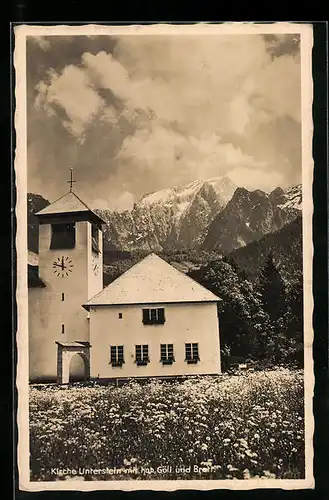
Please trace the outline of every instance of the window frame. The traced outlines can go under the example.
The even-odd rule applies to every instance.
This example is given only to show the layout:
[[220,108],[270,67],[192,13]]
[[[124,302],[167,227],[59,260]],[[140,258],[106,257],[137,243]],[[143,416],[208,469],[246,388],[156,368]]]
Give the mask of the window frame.
[[171,365],[175,362],[174,349],[174,344],[160,344],[160,362],[164,365]]
[[163,307],[159,307],[157,308],[143,308],[142,311],[142,321],[144,325],[161,325],[165,324],[166,319],[165,318],[165,308]]
[[124,358],[124,346],[122,345],[110,345],[110,359],[109,364],[111,364],[113,368],[114,367],[121,367],[125,363]]
[[187,362],[187,364],[196,364],[200,361],[199,350],[199,343],[193,342],[189,342],[191,343],[185,343],[185,362]]
[[[135,362],[137,366],[145,366],[150,362],[149,353],[149,345],[147,344],[137,344],[139,345],[135,345]],[[140,355],[139,357],[138,353],[139,351]]]

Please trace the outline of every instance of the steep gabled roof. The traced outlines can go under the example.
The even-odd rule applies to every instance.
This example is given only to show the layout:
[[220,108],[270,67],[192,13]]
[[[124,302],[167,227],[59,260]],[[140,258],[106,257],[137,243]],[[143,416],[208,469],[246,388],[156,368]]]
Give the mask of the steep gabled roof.
[[189,277],[179,271],[155,254],[153,253],[148,256],[124,273],[86,303],[82,306],[88,310],[92,306],[119,305],[131,304],[172,303],[176,302],[181,303],[192,302],[219,302],[221,299]]
[[73,192],[70,191],[63,196],[41,210],[35,214],[36,216],[59,215],[73,213],[75,214],[80,213],[90,213],[95,217],[99,219],[99,222],[104,223],[103,219],[92,210]]

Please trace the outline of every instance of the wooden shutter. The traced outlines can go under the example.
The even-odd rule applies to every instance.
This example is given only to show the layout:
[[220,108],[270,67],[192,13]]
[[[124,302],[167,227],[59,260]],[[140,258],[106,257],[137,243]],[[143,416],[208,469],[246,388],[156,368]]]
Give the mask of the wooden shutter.
[[166,344],[161,344],[160,349],[161,360],[166,360],[167,358],[167,348]]
[[198,343],[193,343],[192,346],[192,351],[193,349],[192,354],[193,354],[192,356],[194,360],[198,360],[199,358],[198,347]]
[[168,344],[167,349],[168,347],[168,359],[174,359],[173,344]]
[[186,360],[188,360],[192,359],[192,347],[190,343],[186,343],[185,346]]
[[141,345],[136,345],[135,349],[136,357],[136,361],[140,361],[142,357],[141,354],[142,354],[142,350],[140,349],[142,349]]
[[158,308],[157,311],[157,322],[160,324],[164,324],[165,321],[164,308]]
[[116,361],[116,346],[111,346],[110,349],[110,359],[111,363],[115,363]]
[[147,360],[147,361],[149,360],[148,349],[148,345],[143,345],[142,348],[142,356],[143,360]]
[[123,346],[119,346],[117,347],[118,357],[118,362],[122,362],[124,361],[124,357]]
[[148,309],[143,309],[143,324],[150,324],[150,313],[149,315],[150,310]]

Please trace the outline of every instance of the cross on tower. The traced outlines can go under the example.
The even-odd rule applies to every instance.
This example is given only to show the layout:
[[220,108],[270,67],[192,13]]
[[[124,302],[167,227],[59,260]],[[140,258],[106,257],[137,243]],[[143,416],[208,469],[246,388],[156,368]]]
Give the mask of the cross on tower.
[[73,180],[73,168],[70,168],[70,180],[66,182],[70,184],[70,192],[72,192],[73,188],[73,184],[77,181]]

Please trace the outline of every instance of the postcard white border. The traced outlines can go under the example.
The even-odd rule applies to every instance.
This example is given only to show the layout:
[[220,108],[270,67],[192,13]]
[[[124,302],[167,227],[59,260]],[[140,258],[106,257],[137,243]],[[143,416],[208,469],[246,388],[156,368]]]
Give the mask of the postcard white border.
[[[221,24],[198,23],[191,25],[177,25],[163,24],[120,26],[90,25],[79,26],[55,25],[50,26],[22,25],[14,27],[15,37],[14,60],[16,82],[15,95],[15,129],[16,133],[15,170],[17,194],[16,214],[17,224],[16,246],[17,252],[17,286],[16,297],[18,314],[16,339],[17,343],[17,372],[16,385],[18,392],[18,410],[17,414],[18,440],[17,452],[19,477],[19,488],[24,491],[69,490],[80,491],[113,490],[133,491],[138,490],[152,490],[173,491],[182,489],[205,490],[221,489],[246,490],[261,488],[271,488],[288,490],[314,488],[313,465],[313,438],[314,428],[313,407],[314,375],[312,349],[313,339],[312,317],[313,313],[312,274],[313,245],[312,240],[312,224],[313,206],[312,193],[313,171],[312,142],[313,131],[312,108],[313,95],[312,62],[313,30],[311,24],[287,23],[260,24],[233,22]],[[27,200],[26,95],[26,36],[75,35],[163,35],[176,34],[180,35],[225,34],[273,34],[283,33],[300,34],[301,40],[301,68],[302,94],[301,98],[302,124],[302,179],[303,201],[303,268],[304,290],[304,355],[305,369],[304,373],[305,403],[305,462],[306,474],[305,479],[295,480],[174,480],[166,481],[158,480],[134,481],[73,481],[31,482],[29,476],[29,436],[28,331],[27,244],[27,226],[26,222]]]

